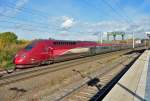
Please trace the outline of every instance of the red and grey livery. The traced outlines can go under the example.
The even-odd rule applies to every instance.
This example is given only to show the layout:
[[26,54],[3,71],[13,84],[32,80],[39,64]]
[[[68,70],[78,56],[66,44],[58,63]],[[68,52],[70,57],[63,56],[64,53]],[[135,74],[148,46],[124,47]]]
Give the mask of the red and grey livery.
[[26,68],[42,64],[49,64],[54,62],[63,61],[76,58],[85,56],[98,54],[100,53],[112,51],[119,50],[126,47],[127,49],[127,46],[118,45],[108,44],[100,44],[95,42],[81,41],[75,41],[57,40],[36,40],[34,41],[23,49],[19,51],[16,55],[14,59],[14,62],[16,66],[16,68]]

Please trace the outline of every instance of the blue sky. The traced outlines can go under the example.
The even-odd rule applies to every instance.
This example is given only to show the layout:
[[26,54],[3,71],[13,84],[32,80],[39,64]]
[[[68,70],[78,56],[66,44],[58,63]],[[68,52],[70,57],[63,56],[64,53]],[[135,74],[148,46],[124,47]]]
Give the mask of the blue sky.
[[[127,32],[126,37],[131,37],[131,33],[134,32],[137,38],[145,38],[146,36],[143,32],[150,32],[150,0],[0,0],[0,31],[2,32],[7,31],[11,31],[16,33],[20,39],[29,39],[41,38],[45,39],[51,37],[57,39],[81,40],[97,40],[98,38],[97,33],[100,33],[114,31],[123,31]],[[104,33],[103,35],[104,39],[106,36]]]

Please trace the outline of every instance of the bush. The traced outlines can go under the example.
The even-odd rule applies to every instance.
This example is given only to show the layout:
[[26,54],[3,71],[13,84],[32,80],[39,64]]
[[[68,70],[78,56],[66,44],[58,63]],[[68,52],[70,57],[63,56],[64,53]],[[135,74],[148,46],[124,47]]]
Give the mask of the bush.
[[17,40],[17,36],[12,32],[3,32],[5,33],[0,33],[0,68],[9,69],[13,67],[14,66],[13,61],[13,59],[17,51],[21,49],[27,45],[30,41],[22,40]]

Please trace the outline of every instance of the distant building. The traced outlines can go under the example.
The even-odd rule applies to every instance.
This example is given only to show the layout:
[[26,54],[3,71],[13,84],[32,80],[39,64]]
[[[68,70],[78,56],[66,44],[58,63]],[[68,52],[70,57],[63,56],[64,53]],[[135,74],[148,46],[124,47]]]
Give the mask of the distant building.
[[135,40],[136,45],[137,44],[141,44],[142,43],[141,40],[137,39],[139,40]]

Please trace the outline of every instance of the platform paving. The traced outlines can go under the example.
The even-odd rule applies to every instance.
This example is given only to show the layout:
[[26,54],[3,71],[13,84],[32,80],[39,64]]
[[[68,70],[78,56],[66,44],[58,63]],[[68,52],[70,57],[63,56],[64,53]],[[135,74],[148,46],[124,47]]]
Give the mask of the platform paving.
[[117,83],[105,97],[103,100],[104,101],[150,101],[150,50],[146,50],[137,60],[131,67]]

